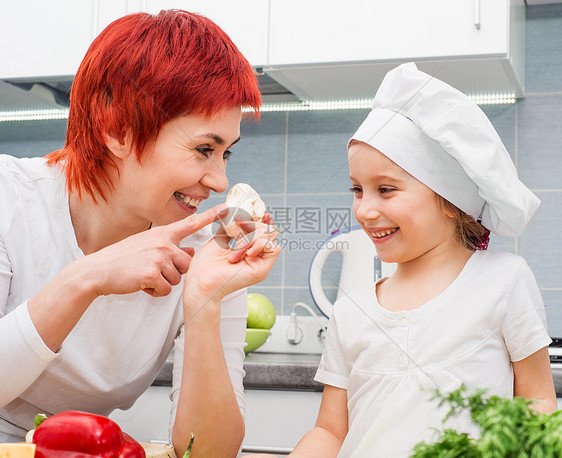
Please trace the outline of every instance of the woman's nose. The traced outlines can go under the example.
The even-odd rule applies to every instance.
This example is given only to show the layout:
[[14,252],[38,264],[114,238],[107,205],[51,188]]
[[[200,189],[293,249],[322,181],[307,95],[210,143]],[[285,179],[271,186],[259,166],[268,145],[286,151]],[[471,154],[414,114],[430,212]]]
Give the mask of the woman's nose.
[[218,193],[222,193],[227,189],[228,185],[228,180],[226,176],[226,167],[224,163],[220,164],[214,161],[210,163],[206,172],[200,182],[205,186],[211,188],[214,192]]

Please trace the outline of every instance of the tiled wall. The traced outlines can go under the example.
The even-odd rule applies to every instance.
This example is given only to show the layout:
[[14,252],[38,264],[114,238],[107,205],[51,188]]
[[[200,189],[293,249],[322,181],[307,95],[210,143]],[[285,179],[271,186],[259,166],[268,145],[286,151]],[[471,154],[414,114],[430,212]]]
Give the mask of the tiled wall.
[[[368,113],[365,109],[344,111],[264,113],[259,124],[243,123],[242,139],[236,147],[227,171],[230,184],[242,181],[250,183],[261,194],[282,231],[280,238],[285,248],[267,280],[251,289],[268,295],[280,314],[289,314],[294,304],[299,301],[313,305],[308,286],[308,271],[317,244],[342,225],[355,224],[350,208],[353,199],[349,189],[346,149],[347,140]],[[512,155],[522,179],[542,200],[542,205],[523,235],[516,239],[492,239],[491,248],[512,251],[525,257],[534,271],[545,302],[551,336],[562,336],[562,33],[562,4],[531,7],[527,8],[527,79],[526,98],[513,105],[500,105],[483,107]],[[22,156],[40,155],[60,147],[64,140],[64,121],[29,123],[0,123],[0,152]],[[325,279],[327,294],[332,300],[335,296],[340,260],[335,255],[327,265]],[[222,200],[225,196],[218,196],[210,199],[205,208]]]

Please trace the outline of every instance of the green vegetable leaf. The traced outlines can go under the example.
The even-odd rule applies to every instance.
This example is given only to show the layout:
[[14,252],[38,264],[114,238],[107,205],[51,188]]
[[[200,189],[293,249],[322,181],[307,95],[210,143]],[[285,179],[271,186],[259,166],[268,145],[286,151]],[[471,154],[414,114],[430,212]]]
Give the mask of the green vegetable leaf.
[[191,433],[191,436],[189,444],[187,449],[184,455],[183,454],[183,458],[189,458],[193,444],[194,440],[194,435],[195,434]]
[[459,457],[478,458],[551,458],[562,457],[562,410],[549,415],[535,412],[531,407],[532,401],[522,398],[507,399],[496,396],[485,396],[485,389],[467,395],[465,386],[461,386],[458,390],[445,394],[435,391],[434,399],[439,399],[439,405],[449,404],[450,409],[443,421],[467,409],[474,423],[480,427],[481,436],[477,439],[450,429],[443,431],[438,441],[430,444],[423,442],[416,445],[413,450],[412,458],[454,458]]
[[38,429],[36,428],[48,417],[44,414],[38,414],[35,416],[34,423],[34,429]]

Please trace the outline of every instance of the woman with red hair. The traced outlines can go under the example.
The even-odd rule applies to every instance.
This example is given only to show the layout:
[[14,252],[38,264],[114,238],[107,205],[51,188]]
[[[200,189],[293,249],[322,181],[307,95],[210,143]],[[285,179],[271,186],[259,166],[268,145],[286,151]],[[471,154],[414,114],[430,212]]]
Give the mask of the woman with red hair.
[[127,409],[149,387],[173,348],[174,354],[171,425],[170,433],[177,456],[185,452],[192,431],[196,435],[193,456],[236,456],[244,435],[243,367],[246,306],[245,287],[265,279],[280,251],[273,243],[269,215],[255,225],[251,243],[234,252],[220,236],[212,238],[208,225],[226,213],[224,204],[199,214],[196,207],[213,192],[222,193],[228,186],[224,167],[232,146],[239,140],[243,107],[259,111],[260,93],[251,67],[224,32],[206,17],[171,9],[155,15],[137,13],[112,22],[92,43],[73,81],[65,147],[42,158],[21,159],[0,155],[0,406],[0,442],[22,439],[38,412],[53,414],[63,410],[81,410],[106,415],[116,408]]

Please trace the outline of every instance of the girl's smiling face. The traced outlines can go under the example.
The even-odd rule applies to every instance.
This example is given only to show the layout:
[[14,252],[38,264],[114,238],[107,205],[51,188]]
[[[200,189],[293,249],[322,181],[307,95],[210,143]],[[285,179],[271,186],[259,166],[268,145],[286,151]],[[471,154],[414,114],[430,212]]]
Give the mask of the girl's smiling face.
[[441,246],[449,246],[454,240],[454,225],[453,220],[445,216],[435,193],[374,148],[362,142],[354,141],[349,148],[348,159],[352,189],[354,193],[353,212],[358,222],[375,244],[379,258],[384,262],[395,262],[402,263],[412,261]]
[[163,126],[155,140],[148,147],[140,162],[127,146],[123,145],[123,151],[119,154],[119,147],[111,149],[117,157],[119,176],[116,181],[118,197],[123,210],[140,223],[144,221],[158,225],[164,225],[179,220],[195,213],[200,203],[209,197],[211,192],[221,193],[227,189],[226,164],[232,146],[240,139],[240,125],[242,113],[240,108],[225,110],[208,118],[197,115],[187,115],[173,119]]

